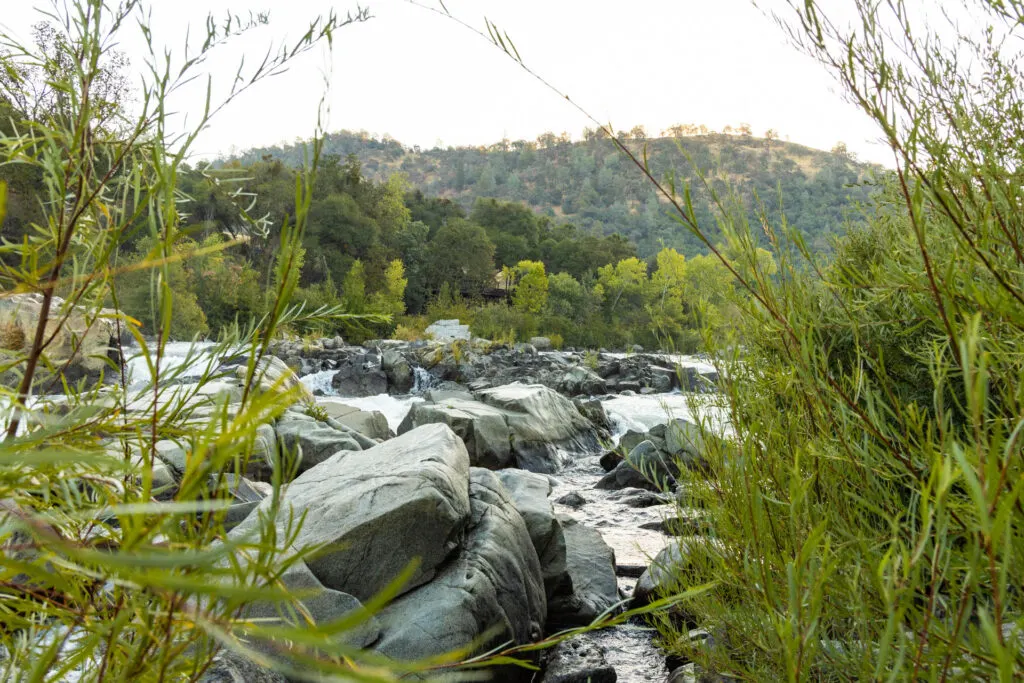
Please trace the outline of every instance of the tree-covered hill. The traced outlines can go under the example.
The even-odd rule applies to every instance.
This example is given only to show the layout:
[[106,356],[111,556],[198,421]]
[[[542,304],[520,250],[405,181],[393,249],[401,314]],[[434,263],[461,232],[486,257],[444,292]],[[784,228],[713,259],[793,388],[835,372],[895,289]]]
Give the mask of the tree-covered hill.
[[[487,147],[409,148],[390,138],[343,131],[327,136],[325,152],[343,157],[357,155],[367,178],[383,181],[396,172],[406,174],[412,185],[427,194],[449,198],[469,209],[480,196],[524,202],[538,212],[570,222],[585,230],[607,234],[618,232],[635,242],[641,255],[650,256],[666,245],[691,255],[705,251],[700,243],[674,220],[636,166],[599,133],[587,129],[581,142],[547,132],[533,141],[504,141]],[[775,217],[782,205],[788,222],[800,228],[813,251],[828,251],[831,236],[843,233],[845,219],[857,215],[857,205],[871,193],[866,182],[877,167],[856,161],[840,142],[830,153],[779,140],[771,130],[762,138],[754,137],[744,125],[734,133],[707,132],[703,127],[677,126],[665,132],[666,137],[647,138],[640,126],[618,135],[641,159],[645,150],[651,172],[659,179],[673,171],[679,180],[693,180],[695,209],[702,225],[714,224],[709,192],[699,183],[697,168],[720,193],[730,187],[738,191],[753,217],[758,197]],[[272,156],[294,166],[302,161],[300,145],[253,149],[238,157],[245,164]]]

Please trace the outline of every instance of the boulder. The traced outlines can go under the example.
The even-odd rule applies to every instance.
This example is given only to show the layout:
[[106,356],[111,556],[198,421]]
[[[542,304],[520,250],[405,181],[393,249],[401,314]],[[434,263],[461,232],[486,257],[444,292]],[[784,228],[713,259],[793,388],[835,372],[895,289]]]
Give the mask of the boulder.
[[[301,381],[296,373],[283,361],[275,356],[264,356],[257,365],[254,371],[252,388],[256,391],[263,392],[275,391],[280,392],[293,391],[298,399],[307,402],[312,401],[312,395]],[[244,383],[248,371],[247,364],[242,364],[235,368],[236,377]]]
[[617,675],[613,667],[606,661],[604,649],[596,643],[592,635],[585,633],[560,643],[550,651],[541,683],[616,683]]
[[461,325],[458,319],[452,319],[448,320],[439,320],[431,324],[424,330],[425,334],[436,341],[445,342],[449,342],[459,340],[470,340],[471,334],[468,325]]
[[554,501],[556,502],[574,509],[581,509],[587,502],[583,496],[577,492],[571,492]]
[[[345,592],[364,602],[376,595],[414,561],[418,563],[402,593],[432,580],[441,564],[459,547],[470,513],[468,492],[469,458],[462,441],[445,425],[426,425],[365,451],[340,452],[297,477],[286,489],[276,521],[279,532],[283,538],[290,520],[305,513],[305,521],[293,541],[300,548],[313,543],[326,548],[306,563],[325,587]],[[229,535],[237,538],[252,531],[258,516],[251,515]],[[271,502],[265,499],[259,510],[267,508]]]
[[254,662],[231,650],[223,649],[216,656],[211,665],[198,680],[198,683],[289,683],[288,679],[283,675]]
[[625,459],[603,477],[595,486],[599,489],[612,490],[630,487],[646,489],[654,491],[664,491],[672,486],[679,471],[674,459],[658,449],[652,441],[648,440],[642,442],[633,449]]
[[378,411],[365,411],[358,408],[341,403],[331,401],[318,404],[326,414],[334,421],[371,439],[381,441],[391,438],[395,435],[391,430],[385,415]]
[[394,394],[406,394],[411,391],[415,383],[414,373],[412,367],[402,354],[397,349],[386,349],[381,356],[381,368],[387,378],[388,392]]
[[387,393],[388,381],[387,376],[380,367],[378,356],[373,353],[363,353],[350,356],[339,365],[331,380],[331,385],[339,396],[363,397]]
[[665,450],[672,455],[684,466],[692,470],[707,470],[707,464],[705,456],[705,441],[698,426],[681,418],[677,418],[666,424],[665,443]]
[[341,451],[358,451],[363,450],[359,442],[350,435],[327,424],[308,417],[300,420],[295,414],[289,414],[287,419],[282,418],[274,428],[283,453],[294,455],[297,459],[296,473],[300,474],[320,464]]
[[567,371],[563,376],[558,385],[558,390],[567,395],[572,396],[584,395],[589,396],[608,393],[605,381],[599,376],[588,368],[581,366],[576,366]]
[[548,628],[553,631],[568,627],[587,625],[619,601],[614,553],[597,531],[580,523],[566,515],[558,515],[566,543],[567,571],[571,580],[571,592],[561,592],[548,601]]
[[514,383],[481,391],[476,394],[480,400],[505,412],[511,440],[511,445],[518,467],[534,472],[551,473],[558,471],[562,465],[560,451],[570,454],[583,454],[595,452],[599,447],[597,433],[590,421],[583,417],[570,400],[545,386]]
[[551,595],[571,581],[567,573],[566,556],[566,544],[560,522],[556,517],[549,496],[552,486],[550,481],[546,476],[516,469],[504,469],[496,473],[525,523],[539,560],[547,597]]
[[[471,516],[465,542],[456,555],[438,571],[436,578],[393,602],[377,614],[383,633],[373,649],[395,659],[408,660],[441,655],[474,643],[480,652],[500,644],[533,642],[541,636],[546,616],[546,604],[540,566],[526,526],[497,476],[491,471],[473,467],[470,480]],[[448,429],[442,426],[430,426],[409,433],[415,434],[426,429]],[[482,642],[478,641],[485,633],[489,637]]]
[[[295,595],[314,624],[328,624],[344,617],[359,616],[363,621],[338,636],[341,642],[353,647],[364,648],[376,641],[380,634],[379,623],[364,607],[358,599],[341,591],[325,588],[302,560],[298,560],[289,566],[280,576],[280,581],[284,588]],[[248,603],[242,617],[251,620],[257,620],[264,625],[282,625],[301,626],[306,624],[305,615],[300,615],[292,602],[268,601]],[[254,643],[258,648],[268,652],[274,652],[274,643]]]
[[529,344],[533,346],[538,351],[553,351],[553,345],[550,338],[541,336],[536,336],[529,339]]
[[599,463],[605,472],[610,472],[616,468],[624,459],[621,453],[615,450],[609,450],[602,454],[599,459]]
[[513,464],[509,430],[504,412],[477,401],[457,399],[451,399],[436,403],[415,403],[399,427],[399,432],[403,433],[426,424],[440,423],[448,425],[465,443],[472,466],[499,469]]
[[686,568],[689,563],[689,556],[693,544],[701,542],[699,538],[688,538],[676,539],[656,555],[648,568],[638,580],[632,596],[632,606],[637,607],[645,605],[662,596],[664,592],[671,590],[675,584],[678,572]]
[[573,402],[579,412],[585,417],[600,431],[605,439],[610,439],[614,427],[605,410],[603,405],[600,400],[596,399],[583,400],[578,398],[573,400]]

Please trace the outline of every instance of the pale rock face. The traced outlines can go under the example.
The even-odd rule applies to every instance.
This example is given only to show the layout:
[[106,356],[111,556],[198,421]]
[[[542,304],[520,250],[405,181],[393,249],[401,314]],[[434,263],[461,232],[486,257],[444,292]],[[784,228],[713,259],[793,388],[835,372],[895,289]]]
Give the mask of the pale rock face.
[[[47,337],[57,332],[53,341],[47,348],[48,359],[56,366],[62,366],[70,360],[68,371],[70,375],[97,374],[104,368],[109,369],[106,362],[118,333],[116,322],[110,317],[98,317],[116,314],[111,308],[93,312],[78,306],[73,306],[59,297],[53,297],[45,333]],[[43,298],[40,293],[27,294],[16,294],[0,297],[0,349],[11,352],[23,352],[31,345],[42,310]],[[67,315],[63,325],[58,325]]]
[[469,326],[467,325],[461,325],[457,319],[450,320],[439,320],[429,326],[425,329],[425,333],[429,335],[436,341],[448,342],[458,340],[470,340],[471,336]]

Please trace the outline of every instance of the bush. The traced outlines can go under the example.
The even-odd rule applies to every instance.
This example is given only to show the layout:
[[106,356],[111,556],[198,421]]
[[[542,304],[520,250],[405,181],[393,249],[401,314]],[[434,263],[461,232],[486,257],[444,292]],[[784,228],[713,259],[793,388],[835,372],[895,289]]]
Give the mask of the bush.
[[[1024,674],[1020,632],[1024,621],[1024,593],[1015,577],[1024,558],[1024,460],[1021,456],[1024,319],[1024,251],[1014,247],[1024,230],[1019,173],[1024,110],[1006,104],[1024,99],[1024,85],[993,44],[982,42],[946,49],[937,38],[908,52],[899,49],[917,36],[915,18],[883,16],[887,3],[858,4],[862,18],[847,35],[812,2],[792,5],[805,48],[838,72],[841,81],[887,133],[900,167],[877,181],[884,190],[865,216],[868,224],[839,242],[833,264],[799,262],[801,238],[788,226],[776,230],[766,215],[762,225],[780,262],[777,278],[758,259],[750,228],[739,215],[722,218],[739,285],[753,293],[737,332],[729,338],[704,337],[719,361],[723,400],[736,438],[705,443],[706,470],[686,480],[688,504],[704,509],[714,540],[686,544],[685,561],[674,567],[675,586],[711,586],[686,606],[687,617],[714,635],[703,644],[695,643],[676,618],[660,619],[663,642],[703,667],[747,680],[1016,680]],[[1019,38],[1021,29],[995,1],[979,3],[998,30]],[[985,77],[965,71],[977,64]],[[899,69],[889,58],[899,52]]]

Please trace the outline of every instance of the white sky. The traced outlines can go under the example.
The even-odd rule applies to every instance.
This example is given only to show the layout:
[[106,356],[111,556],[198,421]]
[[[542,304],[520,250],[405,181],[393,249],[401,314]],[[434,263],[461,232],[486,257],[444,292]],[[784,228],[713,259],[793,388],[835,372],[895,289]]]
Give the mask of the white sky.
[[[793,48],[763,9],[784,11],[784,0],[760,0],[761,10],[747,0],[541,0],[447,0],[449,11],[482,30],[485,15],[511,36],[525,62],[597,117],[621,130],[643,123],[651,135],[674,123],[702,123],[714,129],[749,122],[756,136],[773,127],[786,139],[826,150],[841,140],[862,159],[886,163],[890,160],[872,123],[854,107],[842,100],[832,79],[819,65]],[[297,60],[290,72],[268,81],[221,113],[195,148],[204,156],[309,137],[313,131],[325,72],[332,71],[328,130],[362,129],[418,146],[490,144],[504,137],[532,139],[544,131],[569,132],[576,139],[588,122],[578,111],[533,79],[499,51],[454,22],[399,0],[364,0],[374,16],[369,22],[348,27],[336,34],[333,55],[321,50]],[[248,35],[207,64],[217,83],[228,83],[243,52],[258,60],[267,45],[302,33],[310,18],[335,4],[319,0],[151,0],[157,42],[179,51],[189,23],[195,40],[209,12],[268,10],[271,24]],[[46,0],[1,0],[0,26],[22,36],[41,17],[32,6],[48,7]],[[178,112],[194,111],[202,106],[202,92],[194,87],[173,102]],[[139,46],[127,38],[122,47],[137,64],[141,62]],[[335,6],[341,14],[356,5],[340,3]]]

